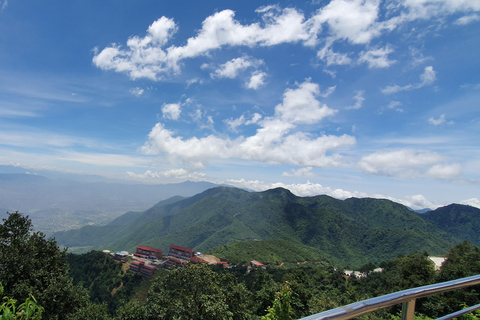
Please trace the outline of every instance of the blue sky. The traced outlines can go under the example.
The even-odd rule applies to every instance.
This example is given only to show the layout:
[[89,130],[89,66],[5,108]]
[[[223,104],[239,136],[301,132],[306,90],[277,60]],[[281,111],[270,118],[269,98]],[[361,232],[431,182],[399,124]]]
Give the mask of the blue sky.
[[353,0],[264,2],[258,1],[46,1],[2,0],[0,16],[0,164],[23,167],[31,171],[48,170],[149,183],[167,183],[193,180],[225,183],[258,191],[280,186],[288,188],[297,195],[329,194],[338,198],[359,197],[382,197],[401,202],[414,208],[435,207],[454,202],[480,206],[480,0]]

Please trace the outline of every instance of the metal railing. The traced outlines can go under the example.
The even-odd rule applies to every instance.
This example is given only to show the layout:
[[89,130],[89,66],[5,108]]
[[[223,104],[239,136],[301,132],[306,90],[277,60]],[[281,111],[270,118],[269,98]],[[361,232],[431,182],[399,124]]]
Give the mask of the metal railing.
[[[473,276],[464,278],[425,286],[401,291],[357,302],[341,307],[306,317],[299,320],[324,320],[328,319],[335,320],[340,320],[349,319],[378,310],[399,304],[402,304],[401,320],[414,320],[414,315],[415,303],[416,299],[428,296],[433,294],[446,292],[463,288],[474,285],[480,284],[480,274]],[[476,310],[480,308],[480,304],[456,312],[436,320],[444,320],[451,319]]]

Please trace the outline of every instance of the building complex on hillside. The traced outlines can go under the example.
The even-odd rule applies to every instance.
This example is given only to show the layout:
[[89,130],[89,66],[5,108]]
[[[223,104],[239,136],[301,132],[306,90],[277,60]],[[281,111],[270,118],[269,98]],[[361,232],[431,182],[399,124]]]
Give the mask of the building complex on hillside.
[[169,256],[174,257],[185,260],[190,260],[193,256],[194,258],[194,251],[191,249],[190,249],[183,247],[174,245],[170,245]]
[[141,258],[150,259],[160,259],[164,256],[162,250],[153,248],[146,246],[144,246],[138,245],[134,254],[136,256]]

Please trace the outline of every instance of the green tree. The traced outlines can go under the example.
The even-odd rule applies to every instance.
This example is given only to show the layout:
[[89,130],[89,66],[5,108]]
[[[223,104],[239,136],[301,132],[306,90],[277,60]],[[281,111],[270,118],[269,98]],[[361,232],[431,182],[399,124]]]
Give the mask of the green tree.
[[72,280],[67,274],[68,266],[65,259],[66,251],[58,248],[54,239],[46,239],[42,233],[33,231],[31,220],[19,213],[8,213],[8,218],[3,220],[3,224],[0,224],[0,282],[4,285],[5,294],[21,301],[27,300],[32,294],[37,300],[39,305],[43,307],[45,311],[43,315],[45,319],[65,319],[77,310],[88,305],[88,296],[85,291],[73,285]]
[[249,313],[252,304],[249,300],[250,294],[243,284],[238,284],[234,277],[216,273],[204,264],[195,265],[189,264],[182,268],[171,270],[165,278],[156,280],[150,288],[147,303],[132,302],[121,308],[118,315],[120,319],[174,319],[178,320],[197,319],[207,320],[236,319],[250,319]]
[[263,320],[290,320],[294,319],[294,313],[290,303],[292,299],[292,292],[287,282],[279,293],[277,291],[275,299],[272,306],[267,309],[268,313],[260,318]]

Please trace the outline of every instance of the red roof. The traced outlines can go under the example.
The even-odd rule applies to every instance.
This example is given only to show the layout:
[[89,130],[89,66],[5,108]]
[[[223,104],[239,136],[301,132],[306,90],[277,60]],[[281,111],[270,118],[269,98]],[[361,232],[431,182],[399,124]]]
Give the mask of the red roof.
[[147,251],[157,252],[162,253],[162,250],[153,248],[151,247],[138,245],[137,248],[138,249],[144,250]]
[[171,245],[170,244],[170,248],[173,249],[174,249],[187,252],[193,253],[194,251],[191,249],[186,248],[181,246]]
[[252,264],[256,266],[266,267],[267,266],[259,262],[254,260],[255,261],[251,261]]
[[144,265],[144,263],[142,262],[134,261],[130,263],[131,265],[140,266]]

